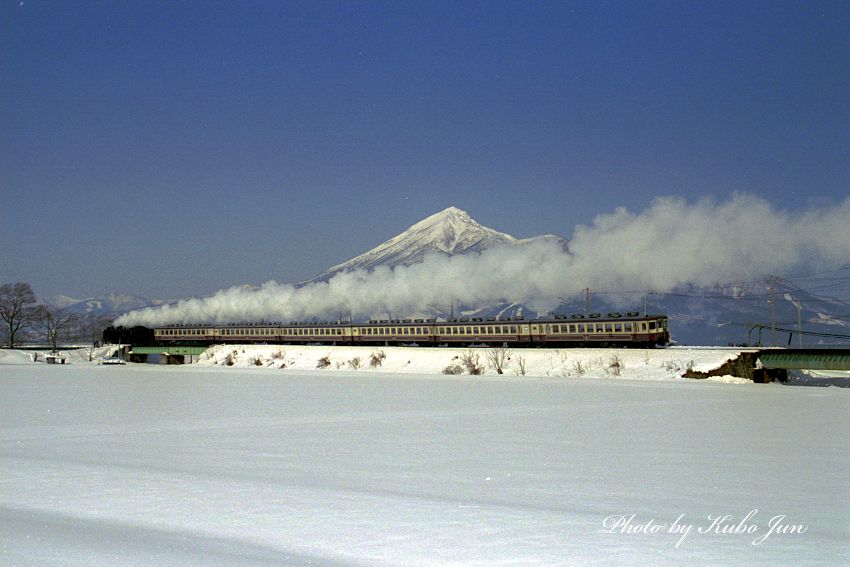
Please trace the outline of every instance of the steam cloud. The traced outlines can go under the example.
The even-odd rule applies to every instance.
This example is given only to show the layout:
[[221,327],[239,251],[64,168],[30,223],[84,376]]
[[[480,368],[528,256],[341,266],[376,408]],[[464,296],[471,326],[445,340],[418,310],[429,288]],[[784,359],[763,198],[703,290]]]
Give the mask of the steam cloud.
[[708,285],[789,272],[796,269],[826,269],[845,265],[850,259],[850,197],[836,207],[809,210],[795,215],[777,210],[760,197],[740,194],[721,204],[707,198],[693,205],[680,198],[659,198],[638,215],[621,208],[597,217],[590,226],[577,226],[570,240],[568,253],[553,242],[537,241],[526,246],[493,248],[476,255],[447,257],[435,254],[412,266],[339,273],[328,281],[299,287],[269,281],[258,289],[230,288],[205,298],[182,300],[176,304],[133,311],[119,318],[115,324],[123,326],[202,322],[285,321],[335,317],[351,314],[355,320],[392,315],[406,317],[427,311],[429,305],[446,305],[452,302],[478,306],[507,302],[524,302],[539,311],[555,309],[563,297],[578,295],[586,286],[599,291],[651,290],[664,293],[684,284]]

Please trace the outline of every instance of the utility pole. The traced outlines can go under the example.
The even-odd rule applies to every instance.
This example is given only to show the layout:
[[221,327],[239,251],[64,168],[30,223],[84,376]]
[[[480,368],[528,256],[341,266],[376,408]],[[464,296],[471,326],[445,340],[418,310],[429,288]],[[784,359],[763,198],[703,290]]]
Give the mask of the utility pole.
[[585,306],[584,310],[586,316],[590,311],[591,295],[591,291],[589,287],[584,289],[585,295]]
[[801,349],[803,346],[803,338],[801,318],[801,302],[797,300],[796,304],[797,310],[797,320],[798,340],[798,344]]
[[771,315],[771,347],[776,346],[776,337],[775,314],[775,276],[771,276],[770,283],[770,293]]

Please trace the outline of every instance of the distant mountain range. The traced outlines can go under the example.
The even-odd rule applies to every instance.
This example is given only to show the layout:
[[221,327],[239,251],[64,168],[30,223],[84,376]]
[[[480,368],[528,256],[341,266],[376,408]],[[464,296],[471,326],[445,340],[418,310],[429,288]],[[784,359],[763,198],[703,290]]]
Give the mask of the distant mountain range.
[[[564,314],[629,310],[668,314],[671,321],[671,334],[679,344],[712,345],[770,343],[774,335],[777,343],[784,344],[789,341],[789,330],[797,329],[798,319],[805,331],[825,335],[805,337],[805,345],[848,342],[828,335],[850,335],[850,303],[808,291],[785,279],[766,276],[760,280],[742,284],[717,285],[709,287],[684,286],[667,293],[619,297],[591,292],[589,297],[565,301],[555,310]],[[525,239],[519,239],[480,225],[464,211],[450,207],[415,224],[405,231],[371,250],[348,261],[329,268],[312,279],[296,284],[300,286],[328,280],[343,271],[370,270],[380,266],[391,268],[416,264],[429,254],[453,255],[476,254],[496,246],[524,246],[539,240],[555,242],[565,250],[569,249],[569,242],[560,236],[548,235]],[[50,304],[83,313],[97,313],[116,316],[143,307],[162,305],[167,302],[131,295],[108,294],[101,297],[78,300],[63,296],[52,298]],[[536,312],[525,303],[490,305],[457,305],[440,312],[431,307],[429,313],[440,317],[467,316],[522,315],[530,319],[545,314]],[[790,344],[798,345],[795,335]],[[772,332],[771,320],[778,331]]]
[[92,314],[116,317],[127,312],[145,307],[162,305],[170,302],[163,300],[153,300],[135,295],[109,293],[102,296],[82,299],[73,298],[65,295],[53,296],[44,300],[49,305],[58,309],[64,309],[81,315]]

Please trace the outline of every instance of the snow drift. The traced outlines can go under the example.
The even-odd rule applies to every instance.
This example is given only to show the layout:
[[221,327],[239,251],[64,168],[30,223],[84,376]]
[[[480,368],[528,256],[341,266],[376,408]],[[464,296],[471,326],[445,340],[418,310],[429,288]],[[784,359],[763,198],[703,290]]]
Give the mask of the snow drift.
[[590,225],[576,227],[567,250],[549,238],[527,242],[523,246],[500,245],[467,255],[426,254],[418,264],[339,272],[329,279],[296,286],[269,282],[258,288],[233,287],[208,297],[187,299],[171,305],[134,311],[118,319],[115,324],[127,326],[198,322],[282,321],[351,316],[356,320],[373,317],[410,316],[425,311],[428,305],[445,305],[453,302],[480,306],[502,302],[526,304],[538,311],[548,311],[586,287],[611,292],[639,290],[665,292],[685,284],[710,285],[803,269],[826,269],[843,265],[850,254],[850,197],[836,207],[813,209],[794,214],[779,210],[758,196],[739,194],[724,202],[705,199],[693,204],[678,198],[658,198],[647,209],[635,215],[624,208],[597,217]]

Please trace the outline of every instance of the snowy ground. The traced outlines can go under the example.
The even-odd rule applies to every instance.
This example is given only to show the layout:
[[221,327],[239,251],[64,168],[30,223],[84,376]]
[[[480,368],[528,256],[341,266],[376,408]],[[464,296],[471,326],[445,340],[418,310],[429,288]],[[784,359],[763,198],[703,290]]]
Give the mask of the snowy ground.
[[[672,378],[654,357],[639,374],[643,359],[624,359],[636,379],[605,379],[603,370],[565,377],[553,371],[546,375],[446,376],[391,368],[397,355],[388,349],[381,370],[315,369],[314,352],[297,359],[284,370],[239,360],[231,367],[214,365],[217,354],[200,364],[178,367],[144,365],[96,366],[75,358],[68,367],[31,363],[26,354],[0,350],[0,564],[21,565],[576,565],[599,564],[837,565],[849,563],[850,389],[716,383]],[[727,517],[712,528],[712,517]]]

